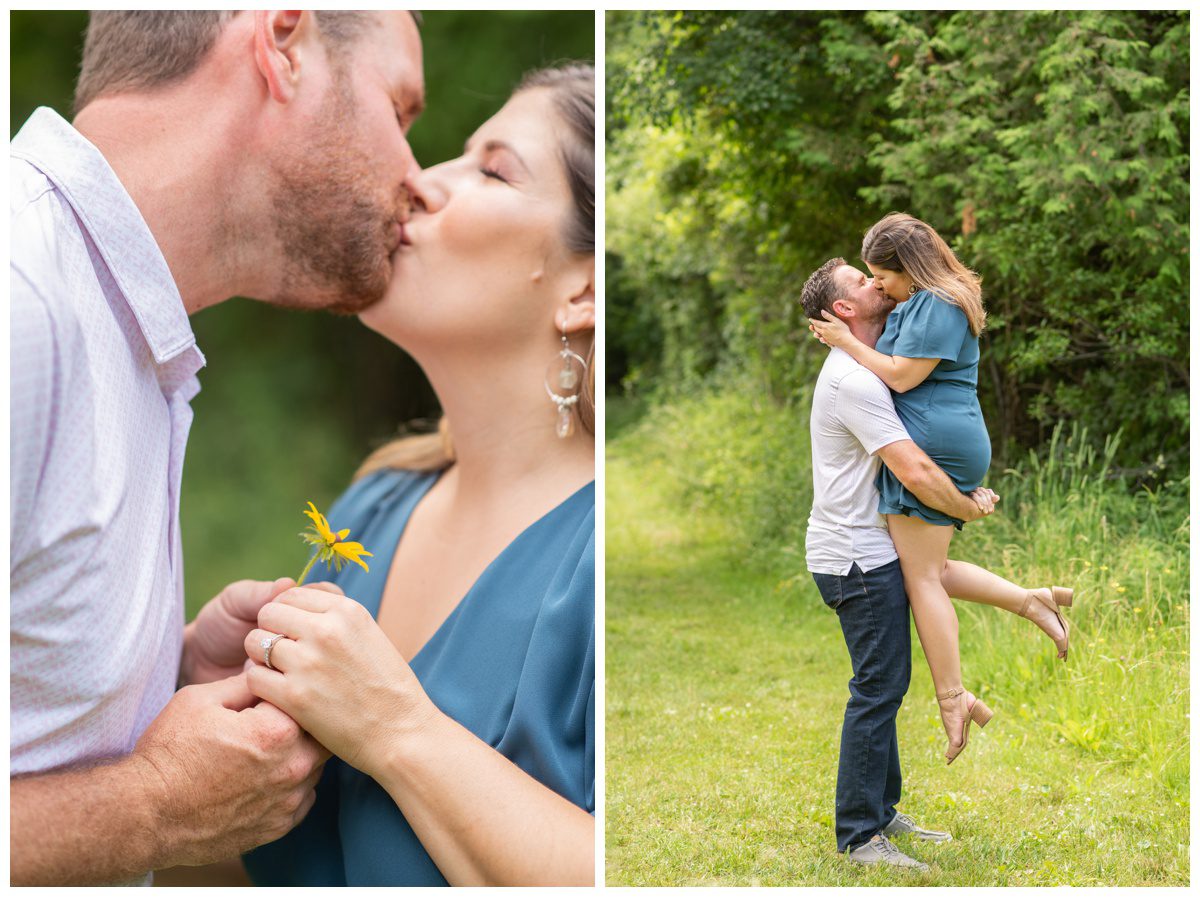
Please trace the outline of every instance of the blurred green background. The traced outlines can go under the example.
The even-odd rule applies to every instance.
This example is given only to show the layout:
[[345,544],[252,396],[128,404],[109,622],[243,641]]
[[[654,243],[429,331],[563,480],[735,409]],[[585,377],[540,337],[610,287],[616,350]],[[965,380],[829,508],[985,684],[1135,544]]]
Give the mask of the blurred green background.
[[[308,557],[297,535],[308,521],[300,515],[308,499],[326,511],[369,450],[397,433],[403,423],[437,417],[438,404],[421,371],[406,354],[353,319],[275,309],[256,302],[235,299],[194,315],[191,322],[208,363],[200,375],[202,390],[193,403],[195,418],[187,452],[181,508],[188,618],[227,582],[242,578],[268,579],[297,575]],[[594,16],[592,12],[513,11],[495,12],[424,12],[422,31],[428,109],[412,130],[409,141],[423,166],[456,156],[470,133],[501,106],[525,70],[567,59],[594,60]],[[37,106],[48,105],[68,117],[88,13],[75,11],[11,11],[11,136]]]

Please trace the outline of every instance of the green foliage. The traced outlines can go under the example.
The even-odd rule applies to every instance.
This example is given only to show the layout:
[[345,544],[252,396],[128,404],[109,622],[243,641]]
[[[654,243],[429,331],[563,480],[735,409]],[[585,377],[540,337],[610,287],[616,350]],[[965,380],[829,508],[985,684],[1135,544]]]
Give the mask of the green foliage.
[[[296,535],[307,523],[300,513],[310,498],[325,511],[371,448],[396,434],[400,423],[437,415],[438,404],[422,372],[404,352],[351,319],[284,311],[253,302],[235,299],[193,316],[192,325],[208,363],[202,371],[185,467],[181,506],[188,617],[221,587],[234,579],[297,576],[309,554]],[[417,159],[427,165],[458,155],[466,138],[502,105],[524,71],[569,58],[591,60],[594,54],[594,15],[590,12],[518,12],[432,11],[423,14],[427,109],[409,134]],[[14,134],[36,106],[48,104],[69,118],[86,12],[15,11],[11,13],[11,130]]]
[[908,28],[897,14],[872,14],[878,29],[896,35],[886,49],[904,59],[890,97],[895,135],[879,143],[871,155],[881,179],[867,194],[882,205],[915,208],[946,236],[958,231],[955,249],[983,275],[992,322],[988,343],[992,429],[999,441],[1039,442],[1063,418],[1074,419],[1101,433],[1115,420],[1127,422],[1125,457],[1151,463],[1160,454],[1178,469],[1187,458],[1189,167],[1188,21],[1186,14],[1045,11],[1032,13],[966,12],[953,15],[933,29]]
[[1001,462],[1045,441],[1058,420],[1075,420],[1098,434],[1120,419],[1126,434],[1116,460],[1149,478],[1183,469],[1187,456],[1188,38],[1186,12],[659,12],[608,14],[608,270],[619,267],[622,305],[639,309],[639,317],[608,327],[608,344],[618,352],[614,378],[632,371],[637,386],[677,393],[738,370],[776,401],[795,402],[808,391],[824,351],[810,339],[796,300],[804,278],[825,259],[839,254],[854,262],[864,229],[894,207],[908,211],[938,227],[967,264],[982,272],[991,319],[982,347],[981,398]]
[[642,431],[658,444],[647,452],[661,451],[683,505],[701,511],[714,511],[742,523],[740,549],[760,560],[775,563],[775,554],[781,551],[790,563],[803,556],[806,515],[796,511],[812,505],[812,476],[808,450],[808,411],[795,408],[777,408],[748,388],[731,388],[682,398],[671,404],[653,406]]
[[[608,448],[606,557],[606,879],[608,886],[895,885],[895,872],[855,868],[834,853],[833,808],[839,732],[851,670],[836,616],[824,606],[803,563],[803,530],[809,507],[807,432],[792,410],[721,391],[664,406],[611,401],[607,413],[620,424]],[[954,832],[954,841],[935,848],[914,841],[901,845],[933,866],[911,884],[938,886],[1077,885],[1184,885],[1189,876],[1189,530],[1187,481],[1168,481],[1155,490],[1132,490],[1113,468],[1117,437],[1098,450],[1083,429],[1060,428],[1041,453],[1031,454],[991,485],[1003,496],[997,514],[956,534],[950,553],[1027,585],[1070,584],[1076,588],[1070,659],[1058,663],[1049,639],[1027,621],[991,608],[957,602],[965,680],[997,713],[985,731],[975,730],[965,756],[947,769],[932,685],[914,633],[913,681],[898,720],[905,776],[901,810]],[[708,482],[703,471],[732,466]]]

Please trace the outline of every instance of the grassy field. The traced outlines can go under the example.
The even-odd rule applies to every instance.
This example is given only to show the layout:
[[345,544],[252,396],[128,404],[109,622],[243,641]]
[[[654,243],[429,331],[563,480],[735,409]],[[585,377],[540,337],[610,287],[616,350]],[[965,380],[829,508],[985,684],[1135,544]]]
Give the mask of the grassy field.
[[965,684],[987,699],[997,716],[951,768],[943,764],[944,735],[915,633],[913,683],[899,717],[905,775],[902,809],[928,825],[953,831],[955,840],[942,845],[900,844],[932,866],[928,874],[868,870],[846,863],[835,852],[832,818],[838,739],[851,668],[835,615],[824,606],[803,565],[802,530],[811,499],[805,421],[733,396],[717,396],[643,414],[629,402],[609,401],[606,477],[606,881],[607,885],[1187,885],[1189,873],[1188,546],[1186,481],[1138,495],[1104,481],[1104,452],[1089,450],[1083,437],[1061,439],[1048,451],[993,481],[1005,510],[957,537],[950,553],[1029,584],[1069,583],[1077,588],[1069,663],[1055,662],[1051,642],[1029,622],[996,610],[959,604]]

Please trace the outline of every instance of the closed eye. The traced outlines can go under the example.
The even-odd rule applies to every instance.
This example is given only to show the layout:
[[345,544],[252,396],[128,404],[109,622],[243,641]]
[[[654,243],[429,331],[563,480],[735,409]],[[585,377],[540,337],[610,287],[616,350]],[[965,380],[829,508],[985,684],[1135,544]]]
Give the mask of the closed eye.
[[479,170],[486,178],[491,178],[500,181],[504,183],[508,183],[506,179],[496,170],[484,167]]

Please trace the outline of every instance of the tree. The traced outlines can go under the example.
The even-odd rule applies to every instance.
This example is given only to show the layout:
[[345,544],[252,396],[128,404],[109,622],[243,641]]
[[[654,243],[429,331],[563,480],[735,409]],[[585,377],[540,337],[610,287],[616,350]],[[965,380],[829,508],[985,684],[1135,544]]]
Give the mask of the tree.
[[659,389],[672,390],[731,373],[750,378],[778,401],[803,401],[824,351],[810,341],[796,299],[806,275],[831,255],[855,259],[864,229],[891,209],[910,212],[937,227],[968,265],[982,272],[991,325],[984,335],[981,395],[1000,459],[1040,442],[1058,419],[1073,418],[1099,433],[1124,423],[1123,464],[1152,468],[1159,453],[1176,471],[1186,464],[1188,401],[1186,268],[1188,237],[1188,17],[1183,12],[703,12],[609,13],[608,249],[619,261],[623,301],[654,317],[662,340],[658,360],[638,357],[657,348],[610,328],[607,336],[641,372],[657,368]]

